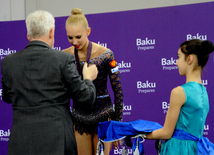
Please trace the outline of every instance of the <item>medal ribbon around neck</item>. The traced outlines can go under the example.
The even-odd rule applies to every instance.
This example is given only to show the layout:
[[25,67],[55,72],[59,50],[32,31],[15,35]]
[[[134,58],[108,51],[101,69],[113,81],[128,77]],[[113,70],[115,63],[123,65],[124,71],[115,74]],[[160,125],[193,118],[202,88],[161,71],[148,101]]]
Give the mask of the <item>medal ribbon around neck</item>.
[[[82,72],[80,68],[80,65],[78,53],[78,49],[75,48],[75,52],[74,50],[76,60],[77,68],[78,71],[81,76],[82,76]],[[86,61],[88,64],[91,54],[92,47],[92,43],[90,40],[88,45],[87,52],[87,56]]]

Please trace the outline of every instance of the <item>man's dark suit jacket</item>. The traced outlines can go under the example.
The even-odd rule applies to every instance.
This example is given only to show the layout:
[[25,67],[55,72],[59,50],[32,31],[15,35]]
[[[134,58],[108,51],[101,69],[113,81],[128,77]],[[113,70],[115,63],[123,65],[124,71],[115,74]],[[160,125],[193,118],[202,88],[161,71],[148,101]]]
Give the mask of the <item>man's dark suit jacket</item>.
[[11,131],[8,148],[8,155],[68,155],[73,155],[77,154],[77,150],[70,110],[70,99],[76,100],[79,103],[87,105],[93,104],[95,99],[96,94],[94,84],[89,80],[82,81],[80,76],[76,70],[75,59],[72,55],[65,52],[54,50],[44,42],[38,41],[31,41],[24,50],[18,52],[7,56],[3,59],[1,64],[2,72],[2,87],[3,91],[2,100],[8,103],[12,103],[13,113],[13,125]]

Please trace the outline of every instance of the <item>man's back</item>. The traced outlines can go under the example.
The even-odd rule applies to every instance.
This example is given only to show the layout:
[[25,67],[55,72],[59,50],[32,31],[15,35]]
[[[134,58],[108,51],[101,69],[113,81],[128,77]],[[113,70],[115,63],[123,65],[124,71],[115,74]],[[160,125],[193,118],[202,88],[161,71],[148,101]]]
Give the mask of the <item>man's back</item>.
[[7,102],[12,102],[13,110],[13,125],[10,136],[8,154],[46,154],[44,155],[53,154],[76,154],[76,144],[73,132],[73,126],[70,113],[70,98],[78,100],[83,104],[92,104],[95,97],[95,89],[93,83],[89,80],[82,81],[76,69],[74,57],[64,52],[56,51],[50,48],[46,43],[39,41],[31,41],[26,48],[26,49],[10,55],[5,58],[2,62],[2,74],[3,100]]

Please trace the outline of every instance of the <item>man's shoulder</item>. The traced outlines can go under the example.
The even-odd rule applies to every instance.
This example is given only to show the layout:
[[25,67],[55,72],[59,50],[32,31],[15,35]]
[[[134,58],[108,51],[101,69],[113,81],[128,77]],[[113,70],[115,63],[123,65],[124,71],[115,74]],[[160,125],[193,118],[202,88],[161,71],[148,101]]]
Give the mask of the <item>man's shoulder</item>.
[[[16,53],[12,53],[4,57],[1,62],[3,63],[11,61],[11,60],[16,58],[18,56],[18,52]],[[20,52],[21,52],[21,51],[20,50]]]
[[54,55],[61,59],[68,59],[74,61],[75,61],[75,59],[73,55],[69,53],[66,52],[53,49],[49,49],[51,50],[51,53],[52,51]]

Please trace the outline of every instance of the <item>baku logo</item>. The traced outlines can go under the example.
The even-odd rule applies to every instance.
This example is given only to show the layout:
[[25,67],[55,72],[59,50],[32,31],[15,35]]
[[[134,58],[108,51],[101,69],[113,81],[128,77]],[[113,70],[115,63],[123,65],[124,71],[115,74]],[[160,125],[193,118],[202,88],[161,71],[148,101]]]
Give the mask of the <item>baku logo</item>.
[[9,140],[10,133],[10,129],[6,130],[8,131],[0,130],[0,141],[3,141],[8,142]]
[[107,48],[107,43],[102,43],[99,41],[98,40],[98,45],[99,45],[103,46]]
[[195,39],[206,40],[207,40],[207,35],[200,35],[199,33],[195,34],[197,35],[187,34],[187,40]]

